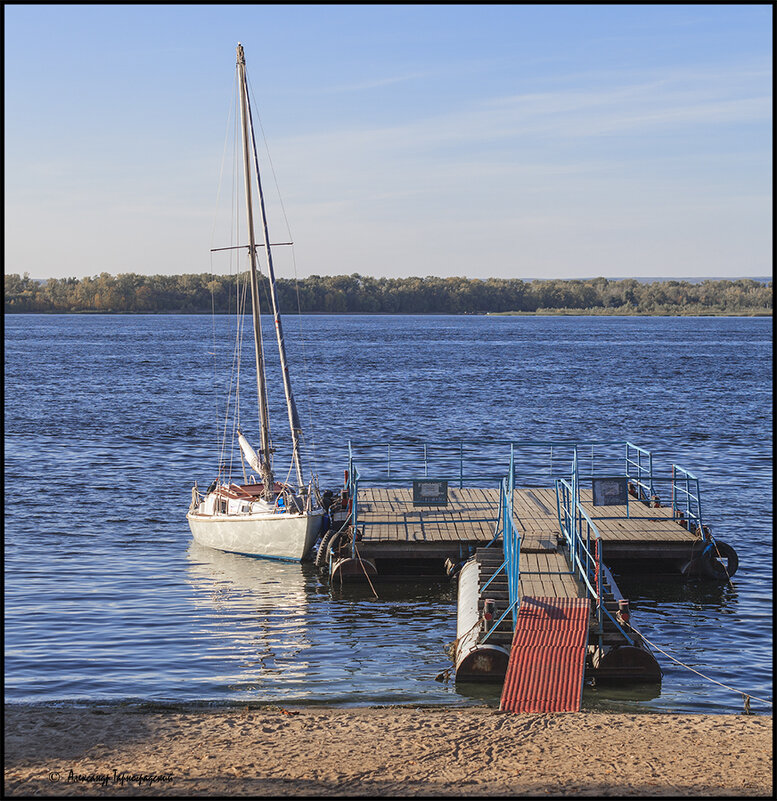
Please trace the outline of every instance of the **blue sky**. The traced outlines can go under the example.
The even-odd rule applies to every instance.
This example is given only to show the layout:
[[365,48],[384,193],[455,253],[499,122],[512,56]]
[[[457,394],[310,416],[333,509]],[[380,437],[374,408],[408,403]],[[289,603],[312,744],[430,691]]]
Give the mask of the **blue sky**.
[[221,189],[222,157],[233,102],[235,45],[243,42],[253,94],[273,164],[265,176],[272,239],[285,242],[287,220],[295,243],[294,258],[279,249],[279,275],[342,274],[541,278],[756,276],[771,275],[772,10],[766,5],[621,6],[411,5],[5,5],[6,271],[44,278],[131,272],[150,274],[229,272],[228,257],[210,256],[209,248],[227,245],[216,222],[232,195]]

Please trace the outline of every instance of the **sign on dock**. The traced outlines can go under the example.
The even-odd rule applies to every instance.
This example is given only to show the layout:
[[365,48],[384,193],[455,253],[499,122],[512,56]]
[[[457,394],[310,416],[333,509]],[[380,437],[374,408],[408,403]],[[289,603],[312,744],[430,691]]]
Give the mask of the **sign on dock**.
[[600,506],[627,505],[628,501],[628,482],[626,478],[614,477],[616,478],[601,478],[592,478],[593,506]]
[[447,480],[433,480],[424,479],[420,480],[413,480],[413,506],[447,506],[448,502],[448,484]]

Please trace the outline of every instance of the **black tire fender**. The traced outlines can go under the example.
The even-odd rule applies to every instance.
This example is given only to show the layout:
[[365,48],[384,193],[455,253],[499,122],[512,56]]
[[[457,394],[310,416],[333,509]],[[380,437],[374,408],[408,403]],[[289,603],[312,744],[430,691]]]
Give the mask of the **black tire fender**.
[[738,555],[733,547],[724,541],[716,540],[713,547],[714,557],[725,560],[726,564],[725,568],[729,578],[733,577],[738,569],[739,562]]
[[336,532],[331,528],[322,538],[316,553],[315,564],[318,567],[322,567],[326,561],[326,556],[329,544],[329,543]]
[[345,529],[345,525],[338,530],[331,529],[325,534],[320,543],[316,554],[315,563],[316,567],[323,567],[327,563],[329,551],[333,548]]

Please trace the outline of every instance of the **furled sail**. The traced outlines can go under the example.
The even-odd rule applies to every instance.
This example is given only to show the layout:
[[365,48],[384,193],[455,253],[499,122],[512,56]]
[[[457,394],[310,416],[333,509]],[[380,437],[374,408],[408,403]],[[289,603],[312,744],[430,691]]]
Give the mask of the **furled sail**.
[[238,438],[239,444],[244,455],[249,464],[257,473],[262,474],[262,469],[260,460],[257,454],[239,430],[238,433]]

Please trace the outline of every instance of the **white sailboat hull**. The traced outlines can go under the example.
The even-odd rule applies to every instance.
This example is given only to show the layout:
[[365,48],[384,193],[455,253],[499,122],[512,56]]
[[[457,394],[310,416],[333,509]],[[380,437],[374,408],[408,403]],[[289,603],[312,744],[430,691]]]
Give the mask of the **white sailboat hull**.
[[222,551],[259,557],[291,561],[301,561],[315,542],[320,529],[323,512],[318,511],[305,514],[275,514],[207,515],[191,512],[186,515],[194,540],[199,544]]

